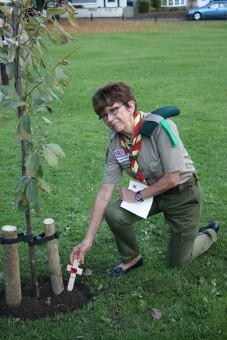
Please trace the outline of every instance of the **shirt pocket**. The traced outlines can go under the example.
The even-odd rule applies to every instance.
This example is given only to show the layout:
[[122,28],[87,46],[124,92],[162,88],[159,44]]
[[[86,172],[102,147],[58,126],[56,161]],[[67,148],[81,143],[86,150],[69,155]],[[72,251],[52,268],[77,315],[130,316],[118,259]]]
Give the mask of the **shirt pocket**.
[[157,180],[164,176],[164,173],[161,161],[159,160],[155,161],[153,161],[149,163],[149,167],[152,174]]

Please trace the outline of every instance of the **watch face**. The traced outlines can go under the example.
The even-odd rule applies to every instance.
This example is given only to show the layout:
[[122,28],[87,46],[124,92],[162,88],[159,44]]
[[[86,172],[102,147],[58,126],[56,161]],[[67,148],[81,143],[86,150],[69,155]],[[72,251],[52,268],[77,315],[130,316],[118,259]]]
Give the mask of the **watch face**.
[[139,193],[136,193],[135,197],[137,201],[141,201],[142,200],[142,196],[141,193],[137,192]]

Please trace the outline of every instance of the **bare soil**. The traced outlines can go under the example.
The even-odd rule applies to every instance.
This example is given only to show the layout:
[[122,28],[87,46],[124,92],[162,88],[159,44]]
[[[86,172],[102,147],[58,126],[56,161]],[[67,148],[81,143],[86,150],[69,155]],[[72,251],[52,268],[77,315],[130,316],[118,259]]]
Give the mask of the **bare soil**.
[[28,319],[33,320],[47,316],[52,317],[59,313],[66,313],[82,308],[86,303],[92,299],[92,296],[89,292],[88,287],[84,284],[76,282],[72,291],[70,293],[67,289],[67,284],[68,283],[64,282],[65,289],[62,293],[58,295],[54,295],[52,288],[51,283],[49,278],[43,278],[39,283],[39,289],[40,295],[38,298],[34,296],[34,294],[30,280],[26,282],[22,285],[22,300],[20,306],[15,308],[10,308],[6,305],[5,298],[5,294],[4,290],[0,290],[0,317],[11,318],[13,317],[23,319],[23,320]]

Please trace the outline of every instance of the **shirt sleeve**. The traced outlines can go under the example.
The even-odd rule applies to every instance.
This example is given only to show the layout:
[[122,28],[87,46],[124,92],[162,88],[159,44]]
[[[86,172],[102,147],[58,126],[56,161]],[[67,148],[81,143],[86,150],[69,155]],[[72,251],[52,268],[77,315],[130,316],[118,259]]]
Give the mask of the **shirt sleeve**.
[[119,182],[121,180],[122,176],[123,170],[119,163],[117,161],[114,155],[113,141],[110,141],[109,146],[107,152],[106,159],[106,163],[104,169],[102,184],[115,184]]

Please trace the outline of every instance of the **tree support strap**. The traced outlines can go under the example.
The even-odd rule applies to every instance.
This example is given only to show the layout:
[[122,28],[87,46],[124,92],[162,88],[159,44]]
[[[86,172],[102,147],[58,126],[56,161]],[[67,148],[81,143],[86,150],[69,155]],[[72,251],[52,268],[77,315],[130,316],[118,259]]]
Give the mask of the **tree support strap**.
[[45,234],[44,232],[38,235],[32,236],[34,235],[30,235],[25,232],[24,232],[17,234],[17,238],[12,239],[8,239],[1,237],[0,238],[0,244],[4,245],[8,245],[15,244],[21,242],[28,243],[29,246],[39,245],[39,246],[51,241],[60,237],[60,232],[56,231],[55,233],[49,236],[45,236]]

